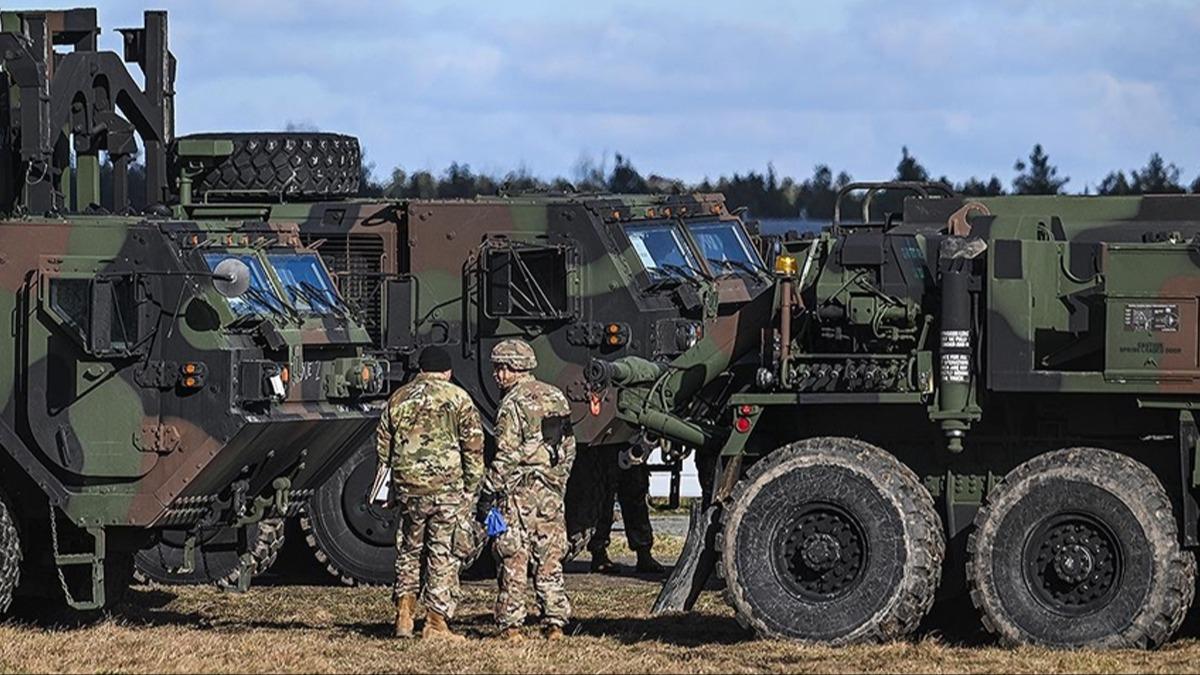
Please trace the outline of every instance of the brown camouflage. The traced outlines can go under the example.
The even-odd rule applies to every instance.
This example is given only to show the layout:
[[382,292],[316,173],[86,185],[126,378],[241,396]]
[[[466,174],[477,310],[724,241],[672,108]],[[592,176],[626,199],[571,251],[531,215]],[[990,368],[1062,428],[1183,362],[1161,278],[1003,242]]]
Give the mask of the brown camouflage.
[[502,561],[495,613],[497,623],[502,627],[521,626],[526,614],[526,583],[531,565],[534,582],[534,590],[544,623],[561,626],[569,620],[570,606],[563,578],[562,559],[566,551],[567,540],[563,498],[575,454],[575,440],[568,430],[557,447],[552,448],[541,435],[544,418],[569,415],[569,405],[561,390],[523,373],[510,388],[501,402],[496,424],[497,455],[489,470],[486,483],[488,490],[505,495],[501,507],[509,529],[497,538],[494,549]]
[[391,465],[394,489],[401,495],[476,494],[483,476],[483,431],[479,415],[467,393],[457,386],[432,374],[421,374],[393,394],[377,428],[377,449],[380,465]]

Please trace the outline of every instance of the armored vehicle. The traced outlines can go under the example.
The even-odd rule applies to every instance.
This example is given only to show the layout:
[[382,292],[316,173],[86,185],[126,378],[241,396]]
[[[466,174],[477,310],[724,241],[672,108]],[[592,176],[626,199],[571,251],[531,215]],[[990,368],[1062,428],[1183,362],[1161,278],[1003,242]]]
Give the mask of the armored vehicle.
[[[1194,410],[1200,401],[1200,270],[1200,198],[1189,196],[960,198],[939,185],[891,183],[848,186],[830,227],[814,238],[788,241],[774,262],[775,291],[745,308],[736,334],[710,334],[668,365],[631,358],[593,362],[588,379],[614,396],[617,416],[714,457],[709,509],[695,514],[685,555],[659,598],[657,610],[686,609],[715,565],[741,622],[764,635],[832,645],[895,638],[913,631],[936,599],[968,593],[986,628],[1005,642],[1068,647],[1146,647],[1162,644],[1178,629],[1193,598],[1197,536],[1198,437]],[[909,195],[894,214],[874,208],[884,193]],[[853,194],[863,210],[861,219],[840,217]]]
[[[197,544],[219,526],[233,527],[234,584],[245,589],[255,565],[250,528],[267,516],[288,516],[373,429],[375,413],[367,402],[383,393],[388,364],[365,355],[370,335],[348,313],[317,253],[305,247],[295,226],[227,220],[212,214],[159,207],[140,215],[128,214],[126,169],[140,138],[146,158],[147,189],[156,200],[169,195],[167,149],[172,142],[174,61],[168,49],[165,12],[146,12],[144,27],[123,31],[126,61],[139,63],[146,85],[136,84],[118,54],[98,50],[95,10],[0,13],[0,119],[5,133],[0,138],[0,304],[6,324],[0,342],[0,374],[5,404],[0,412],[0,610],[7,609],[14,595],[60,595],[74,608],[92,610],[105,606],[130,579],[133,553],[167,537],[180,541],[178,558],[165,563],[185,574],[194,569]],[[113,194],[105,206],[99,188],[102,151],[114,162]],[[228,142],[195,141],[189,154],[229,154]]]
[[[442,345],[453,353],[455,380],[469,391],[487,418],[493,418],[501,395],[492,377],[487,355],[494,344],[513,335],[528,339],[538,354],[537,376],[562,388],[572,402],[574,429],[581,446],[622,448],[628,461],[643,461],[652,442],[613,415],[613,406],[588,385],[583,372],[591,357],[635,354],[654,361],[671,360],[709,332],[722,332],[746,301],[771,287],[772,280],[740,218],[726,210],[721,196],[522,195],[461,200],[412,200],[372,203],[340,201],[272,207],[271,220],[298,223],[303,240],[321,253],[348,302],[357,307],[383,356],[390,361],[393,385],[415,373],[415,355],[423,345]],[[301,519],[307,540],[328,570],[345,582],[389,583],[393,573],[395,521],[389,511],[365,505],[362,498],[375,470],[374,448],[368,443],[315,494]],[[568,524],[576,551],[586,542],[599,500],[585,449],[568,490]]]

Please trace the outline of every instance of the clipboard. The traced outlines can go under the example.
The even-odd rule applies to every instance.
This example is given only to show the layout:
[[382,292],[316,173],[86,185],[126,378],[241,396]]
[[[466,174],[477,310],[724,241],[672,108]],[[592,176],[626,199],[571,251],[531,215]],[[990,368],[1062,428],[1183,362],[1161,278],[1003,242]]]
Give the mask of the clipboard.
[[368,500],[371,505],[387,508],[391,506],[390,496],[390,492],[392,481],[392,471],[390,467],[380,466],[377,471],[368,494]]

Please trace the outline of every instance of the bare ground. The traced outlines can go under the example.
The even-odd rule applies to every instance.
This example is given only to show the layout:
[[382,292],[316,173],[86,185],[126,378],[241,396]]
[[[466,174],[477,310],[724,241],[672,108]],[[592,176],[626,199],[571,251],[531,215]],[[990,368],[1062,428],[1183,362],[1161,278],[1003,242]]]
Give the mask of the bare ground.
[[[472,639],[456,644],[390,638],[391,607],[386,589],[268,583],[240,596],[207,588],[137,586],[112,615],[89,623],[69,622],[68,615],[47,615],[34,619],[11,619],[0,625],[0,671],[242,672],[381,671],[418,672],[877,672],[1096,672],[1195,671],[1200,660],[1200,641],[1184,638],[1157,652],[1053,652],[1037,649],[999,649],[972,632],[951,638],[928,627],[912,641],[880,646],[829,649],[758,640],[741,629],[717,593],[704,593],[694,614],[652,619],[647,613],[658,587],[657,581],[629,576],[604,577],[582,573],[585,563],[574,563],[568,581],[577,619],[570,627],[571,638],[559,644],[539,640],[536,626],[528,626],[526,642],[513,646],[491,638],[490,604],[494,596],[494,582],[467,582],[456,626]],[[661,556],[679,544],[666,539]]]

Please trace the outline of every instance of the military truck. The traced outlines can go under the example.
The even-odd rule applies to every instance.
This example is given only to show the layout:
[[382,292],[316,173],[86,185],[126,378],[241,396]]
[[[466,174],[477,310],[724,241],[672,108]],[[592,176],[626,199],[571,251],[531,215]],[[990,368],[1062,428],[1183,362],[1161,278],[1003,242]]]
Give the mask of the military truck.
[[[166,13],[146,12],[144,27],[124,30],[124,60],[139,64],[146,84],[136,84],[118,54],[98,50],[96,11],[0,12],[0,167],[0,304],[6,324],[0,342],[0,374],[5,404],[0,412],[0,610],[7,609],[14,596],[60,595],[73,609],[96,610],[112,602],[131,578],[133,554],[165,537],[180,540],[180,556],[168,563],[185,574],[196,566],[195,549],[208,533],[224,526],[234,532],[235,587],[246,588],[255,564],[251,528],[266,517],[286,517],[373,431],[375,412],[368,402],[384,393],[388,364],[365,354],[370,335],[348,312],[318,254],[304,246],[296,226],[228,220],[198,204],[129,214],[127,168],[141,140],[151,198],[165,201],[168,194],[168,148],[173,142],[173,58],[168,50]],[[104,151],[114,163],[113,198],[102,206],[99,158]],[[184,154],[200,156],[229,153],[228,141],[194,141]]]
[[[493,344],[514,335],[529,340],[539,355],[538,377],[562,387],[571,401],[576,435],[583,448],[620,447],[628,461],[641,461],[658,440],[644,437],[613,415],[611,402],[589,387],[583,372],[591,357],[633,354],[652,360],[671,360],[709,332],[721,332],[747,300],[771,288],[772,280],[739,216],[728,212],[720,195],[636,196],[575,194],[486,197],[465,200],[337,201],[273,206],[270,220],[299,223],[302,240],[320,252],[350,304],[354,305],[391,368],[392,384],[403,382],[415,372],[415,356],[423,345],[441,345],[452,351],[456,381],[470,392],[486,418],[493,418],[501,396],[487,358]],[[363,498],[375,471],[375,450],[369,441],[316,493],[300,520],[306,539],[328,571],[346,583],[390,583],[393,571],[395,521],[391,511],[366,505]],[[568,523],[575,551],[586,543],[599,501],[587,448],[582,450],[568,492]],[[668,449],[668,458],[680,459],[683,448]]]
[[[613,396],[618,417],[717,459],[711,479],[711,507],[695,514],[684,557],[657,602],[658,611],[687,609],[715,566],[740,621],[762,635],[831,645],[891,639],[913,632],[936,600],[968,594],[985,627],[1006,643],[1074,647],[1154,647],[1176,632],[1194,596],[1199,438],[1194,411],[1200,399],[1200,272],[1200,199],[1194,196],[961,198],[939,185],[885,183],[848,186],[830,226],[813,238],[788,241],[774,263],[776,287],[734,334],[710,334],[668,365],[634,358],[596,361],[589,368],[590,381]],[[881,214],[874,204],[906,193],[899,210]],[[841,217],[852,195],[862,207],[862,217]]]

